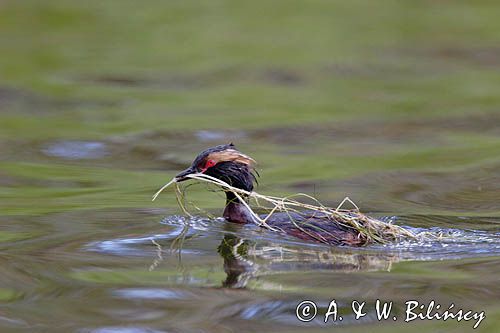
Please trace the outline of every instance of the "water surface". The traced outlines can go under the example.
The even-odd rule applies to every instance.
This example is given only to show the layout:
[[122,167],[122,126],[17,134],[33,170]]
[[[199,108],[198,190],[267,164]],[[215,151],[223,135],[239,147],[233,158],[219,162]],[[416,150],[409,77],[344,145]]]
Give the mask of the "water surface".
[[[495,2],[392,2],[372,4],[365,1],[274,1],[240,2],[152,1],[146,5],[133,1],[80,1],[4,1],[0,5],[0,225],[0,332],[233,332],[408,331],[471,332],[473,322],[403,321],[405,302],[411,299],[487,313],[477,332],[497,332],[500,325],[500,181],[499,8]],[[202,185],[188,187],[188,199],[215,218],[191,208],[195,218],[184,217],[170,190],[151,203],[151,195],[206,147],[231,141],[259,162],[259,193],[281,196],[301,192],[316,196],[325,204],[335,206],[348,195],[363,211],[417,231],[430,231],[451,236],[443,241],[402,243],[359,249],[308,244],[251,226],[232,225],[219,219],[225,196]],[[336,300],[345,318],[342,322],[323,324],[320,319],[305,323],[296,320],[295,307],[303,300],[314,300],[323,314],[332,298]],[[393,302],[398,320],[378,321],[372,307],[377,299]],[[358,321],[349,309],[352,300],[366,301],[371,310]]]

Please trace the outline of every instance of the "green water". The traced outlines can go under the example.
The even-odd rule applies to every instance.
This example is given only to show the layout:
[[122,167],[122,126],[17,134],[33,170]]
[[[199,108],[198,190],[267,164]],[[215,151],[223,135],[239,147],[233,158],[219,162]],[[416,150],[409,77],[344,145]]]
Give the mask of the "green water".
[[[431,301],[487,314],[476,332],[499,331],[500,195],[500,5],[492,1],[250,1],[13,1],[0,1],[0,262],[0,332],[308,332],[331,331],[419,332],[423,331],[472,332],[473,321],[403,321],[406,300]],[[183,219],[171,190],[152,203],[151,195],[206,147],[231,141],[259,162],[261,193],[283,195],[303,191],[334,207],[347,195],[365,212],[416,228],[436,228],[457,234],[455,243],[409,244],[361,249],[315,247],[250,227],[234,226],[219,220]],[[304,299],[316,300],[324,314],[329,301],[336,299],[347,319],[336,324],[302,323],[295,318],[295,306]],[[378,299],[394,302],[398,320],[376,321],[373,312],[357,321],[348,315],[351,300],[374,302]],[[189,199],[217,216],[225,199],[202,186],[189,188]],[[181,253],[169,250],[177,247],[179,234],[185,235]]]

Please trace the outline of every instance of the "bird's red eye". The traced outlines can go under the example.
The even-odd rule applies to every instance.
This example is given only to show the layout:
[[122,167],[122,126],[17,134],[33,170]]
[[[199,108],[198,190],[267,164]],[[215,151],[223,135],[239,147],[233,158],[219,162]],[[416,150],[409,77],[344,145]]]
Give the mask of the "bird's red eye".
[[206,161],[206,163],[204,167],[203,167],[201,171],[202,173],[206,171],[208,168],[212,167],[217,164],[216,163],[214,160],[210,159]]

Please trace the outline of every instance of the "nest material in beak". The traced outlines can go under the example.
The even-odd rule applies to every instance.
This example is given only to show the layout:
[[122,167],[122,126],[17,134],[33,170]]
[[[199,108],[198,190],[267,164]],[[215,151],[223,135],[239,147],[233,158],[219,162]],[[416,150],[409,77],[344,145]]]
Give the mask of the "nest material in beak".
[[180,182],[188,179],[186,176],[197,173],[197,169],[196,171],[193,167],[190,167],[185,170],[179,173],[174,179],[176,179],[176,182]]

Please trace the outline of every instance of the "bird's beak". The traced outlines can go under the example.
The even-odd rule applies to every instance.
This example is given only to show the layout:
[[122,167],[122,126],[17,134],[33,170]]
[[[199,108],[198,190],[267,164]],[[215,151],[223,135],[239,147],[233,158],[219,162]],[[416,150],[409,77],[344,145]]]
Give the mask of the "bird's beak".
[[180,173],[176,176],[169,182],[160,188],[153,196],[152,200],[154,201],[163,190],[172,184],[175,183],[181,182],[189,179],[188,175],[197,173],[198,172],[195,168],[191,167],[190,167]]
[[190,178],[186,177],[187,176],[191,174],[193,174],[199,172],[192,167],[190,167],[185,170],[181,172],[177,175],[175,177],[176,182],[181,182],[186,180]]

